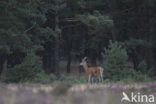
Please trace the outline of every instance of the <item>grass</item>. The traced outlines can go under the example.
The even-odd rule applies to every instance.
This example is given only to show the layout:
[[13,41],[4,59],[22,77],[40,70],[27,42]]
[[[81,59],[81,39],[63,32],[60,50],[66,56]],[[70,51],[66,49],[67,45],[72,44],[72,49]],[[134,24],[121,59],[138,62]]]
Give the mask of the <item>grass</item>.
[[121,104],[120,99],[121,101],[122,93],[123,91],[129,93],[133,91],[133,92],[137,92],[137,91],[148,94],[154,94],[156,97],[156,82],[143,83],[139,83],[121,84],[117,83],[97,84],[74,84],[67,82],[55,82],[51,84],[31,84],[27,83],[23,84],[9,84],[1,83],[0,86],[0,104]]

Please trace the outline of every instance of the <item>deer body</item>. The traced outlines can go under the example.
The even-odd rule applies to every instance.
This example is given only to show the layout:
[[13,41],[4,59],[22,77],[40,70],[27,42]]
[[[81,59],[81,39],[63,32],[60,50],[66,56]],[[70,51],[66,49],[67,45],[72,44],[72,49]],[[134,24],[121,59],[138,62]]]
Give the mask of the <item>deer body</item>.
[[86,56],[83,60],[82,58],[82,62],[79,64],[84,67],[82,68],[84,68],[87,75],[88,82],[90,82],[91,78],[94,76],[96,76],[97,77],[99,81],[103,82],[103,68],[101,66],[93,67],[88,67],[86,60]]

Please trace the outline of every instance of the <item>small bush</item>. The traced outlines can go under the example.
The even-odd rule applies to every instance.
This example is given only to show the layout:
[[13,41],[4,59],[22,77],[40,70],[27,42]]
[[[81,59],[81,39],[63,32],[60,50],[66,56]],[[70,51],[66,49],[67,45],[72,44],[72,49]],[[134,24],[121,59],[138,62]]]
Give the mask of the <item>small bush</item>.
[[105,49],[105,54],[103,55],[107,62],[107,66],[105,66],[115,70],[116,69],[125,69],[127,60],[128,60],[128,56],[125,48],[124,48],[119,44],[121,43],[115,42],[113,43],[111,40],[110,43],[107,49]]
[[23,82],[33,80],[36,76],[37,74],[43,72],[42,66],[40,65],[42,65],[40,57],[37,56],[33,53],[29,53],[25,58],[23,62],[22,63],[17,65],[12,68],[8,69],[7,74],[7,80],[5,81],[12,82]]
[[40,73],[36,75],[36,77],[30,82],[37,83],[45,83],[43,84],[47,83],[51,83],[55,81],[56,80],[56,76],[53,74],[48,75],[43,72]]
[[82,78],[78,79],[73,77],[61,76],[59,79],[59,81],[65,82],[78,83],[86,83],[86,82],[85,78]]
[[131,70],[128,70],[122,73],[126,75],[122,78],[125,78],[120,80],[120,81],[127,82],[142,82],[151,81],[152,79],[147,76],[146,76],[140,72],[137,72],[133,69],[129,69]]
[[145,74],[147,73],[147,64],[145,60],[144,60],[140,62],[137,68],[138,68],[138,70]]
[[104,83],[108,83],[111,82],[110,79],[106,79],[105,78]]
[[[131,82],[138,81],[136,82],[147,81],[151,79],[147,77],[143,74],[139,72],[137,72],[133,69],[126,69],[126,64],[128,57],[126,50],[117,42],[112,43],[110,40],[110,44],[106,50],[105,48],[105,54],[103,55],[106,60],[107,64],[106,64],[102,67],[104,67],[104,79],[110,80],[112,81],[116,81]],[[142,69],[145,68],[146,68],[146,64],[143,62],[137,67]],[[142,71],[144,71],[143,69]]]
[[114,81],[118,81],[122,79],[124,74],[122,73],[126,67],[126,64],[128,57],[126,50],[123,48],[122,47],[118,42],[114,42],[114,44],[111,40],[110,43],[107,49],[105,49],[105,54],[103,55],[107,63],[107,64],[104,65],[105,76],[104,74],[105,79],[109,79]]

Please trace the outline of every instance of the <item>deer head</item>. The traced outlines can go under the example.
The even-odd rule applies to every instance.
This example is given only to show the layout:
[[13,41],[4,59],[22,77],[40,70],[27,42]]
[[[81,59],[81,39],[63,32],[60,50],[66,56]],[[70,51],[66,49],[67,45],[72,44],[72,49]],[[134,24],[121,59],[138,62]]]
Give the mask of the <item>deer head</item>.
[[87,57],[84,57],[81,62],[80,65],[81,66],[86,65],[88,63],[86,61]]

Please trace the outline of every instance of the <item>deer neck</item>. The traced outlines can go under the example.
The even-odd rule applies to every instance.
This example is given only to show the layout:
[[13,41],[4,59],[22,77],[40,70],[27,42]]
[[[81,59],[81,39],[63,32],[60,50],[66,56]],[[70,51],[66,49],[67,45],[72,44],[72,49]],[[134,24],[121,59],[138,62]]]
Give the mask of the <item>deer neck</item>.
[[83,66],[86,72],[87,72],[88,68],[88,66],[89,65],[85,64]]

